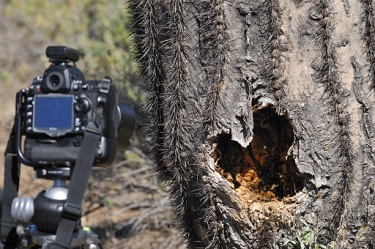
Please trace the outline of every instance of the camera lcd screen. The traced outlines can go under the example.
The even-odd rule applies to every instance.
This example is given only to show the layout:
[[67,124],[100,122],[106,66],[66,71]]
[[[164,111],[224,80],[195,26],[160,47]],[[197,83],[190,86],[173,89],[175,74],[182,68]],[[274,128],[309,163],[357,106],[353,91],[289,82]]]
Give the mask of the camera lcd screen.
[[73,127],[73,107],[74,95],[49,94],[47,95],[35,95],[34,100],[33,131],[38,132],[45,133],[51,136],[60,136],[72,131]]

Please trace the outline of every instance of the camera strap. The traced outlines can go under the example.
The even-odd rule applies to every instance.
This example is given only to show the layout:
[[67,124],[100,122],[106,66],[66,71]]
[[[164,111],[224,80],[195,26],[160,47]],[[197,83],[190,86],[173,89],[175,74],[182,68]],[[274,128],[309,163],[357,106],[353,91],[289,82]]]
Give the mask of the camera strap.
[[18,237],[16,231],[17,222],[11,217],[11,208],[12,202],[14,198],[18,197],[19,181],[20,163],[16,153],[14,125],[9,138],[5,152],[4,175],[4,179],[3,198],[2,202],[1,223],[1,242],[5,244],[5,248],[14,248]]
[[93,161],[94,163],[96,149],[101,136],[100,130],[97,130],[86,127],[86,128],[80,151],[72,174],[71,181],[68,188],[68,195],[63,210],[56,234],[56,240],[50,244],[49,249],[70,248],[71,241],[73,232],[77,226],[77,221],[81,218],[82,210],[81,205],[91,172]]
[[53,249],[70,248],[71,239],[74,231],[77,226],[77,222],[81,218],[82,210],[81,205],[88,183],[89,178],[91,174],[92,168],[94,162],[98,144],[102,135],[101,123],[103,118],[103,112],[110,86],[112,81],[108,76],[107,78],[102,79],[95,114],[94,120],[92,121],[86,126],[80,150],[74,168],[69,186],[67,199],[63,209],[62,215],[56,234],[56,240],[48,245],[48,249]]

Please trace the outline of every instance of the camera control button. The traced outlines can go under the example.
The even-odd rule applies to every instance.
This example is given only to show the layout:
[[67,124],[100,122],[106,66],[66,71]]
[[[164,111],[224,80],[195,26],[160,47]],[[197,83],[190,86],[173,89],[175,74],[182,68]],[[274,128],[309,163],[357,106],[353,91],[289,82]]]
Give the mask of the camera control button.
[[32,131],[32,127],[30,125],[28,128],[27,126],[27,131],[30,132]]
[[80,87],[84,90],[87,90],[88,88],[88,84],[84,84]]
[[34,107],[30,104],[28,104],[27,107],[28,110],[30,110]]
[[31,103],[33,101],[33,97],[28,97],[27,100],[27,102]]
[[32,120],[31,119],[27,119],[26,123],[30,125],[32,124]]
[[88,99],[84,98],[79,98],[74,105],[74,107],[75,111],[79,113],[79,114],[83,114],[88,112],[90,109],[90,101],[89,103]]
[[31,117],[32,116],[32,112],[27,112],[26,115],[27,117]]
[[76,148],[77,147],[81,146],[82,140],[82,136],[78,136],[74,138],[73,140],[73,144]]
[[84,116],[84,117],[81,118],[81,121],[82,125],[87,125],[88,121],[88,118]]
[[73,90],[79,90],[79,85],[77,84],[73,84]]

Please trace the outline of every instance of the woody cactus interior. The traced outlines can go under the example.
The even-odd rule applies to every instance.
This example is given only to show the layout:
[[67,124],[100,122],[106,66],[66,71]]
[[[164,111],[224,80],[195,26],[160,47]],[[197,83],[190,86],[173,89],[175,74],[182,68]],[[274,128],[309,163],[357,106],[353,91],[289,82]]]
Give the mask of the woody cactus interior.
[[242,0],[235,1],[213,0],[129,0],[136,54],[147,90],[146,108],[149,114],[150,149],[160,178],[169,184],[171,204],[188,248],[375,248],[375,193],[375,135],[373,119],[374,112],[375,64],[375,3],[371,0]]

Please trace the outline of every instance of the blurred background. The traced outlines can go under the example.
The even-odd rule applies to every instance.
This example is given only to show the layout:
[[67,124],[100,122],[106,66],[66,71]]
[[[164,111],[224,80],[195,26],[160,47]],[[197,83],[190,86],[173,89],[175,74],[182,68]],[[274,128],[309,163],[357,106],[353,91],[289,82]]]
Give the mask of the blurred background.
[[[82,71],[88,80],[100,79],[107,75],[111,77],[119,90],[119,94],[131,103],[137,115],[137,129],[131,140],[131,146],[124,152],[119,152],[115,164],[106,168],[94,168],[84,202],[83,225],[89,227],[99,235],[105,248],[158,248],[162,249],[173,248],[184,248],[172,217],[168,201],[167,188],[162,182],[158,182],[145,148],[146,136],[141,126],[146,115],[142,112],[143,91],[141,78],[136,72],[138,67],[132,57],[133,48],[131,35],[127,29],[129,18],[126,3],[122,0],[48,0],[0,0],[0,148],[3,152],[13,123],[15,111],[15,95],[17,91],[30,85],[34,77],[42,75],[49,63],[45,55],[45,48],[50,45],[65,45],[79,50],[82,54],[81,59],[76,64]],[[20,195],[35,197],[37,193],[52,186],[52,181],[34,179],[32,167],[22,166],[21,174]],[[0,156],[0,187],[3,187],[3,171],[4,159]]]

